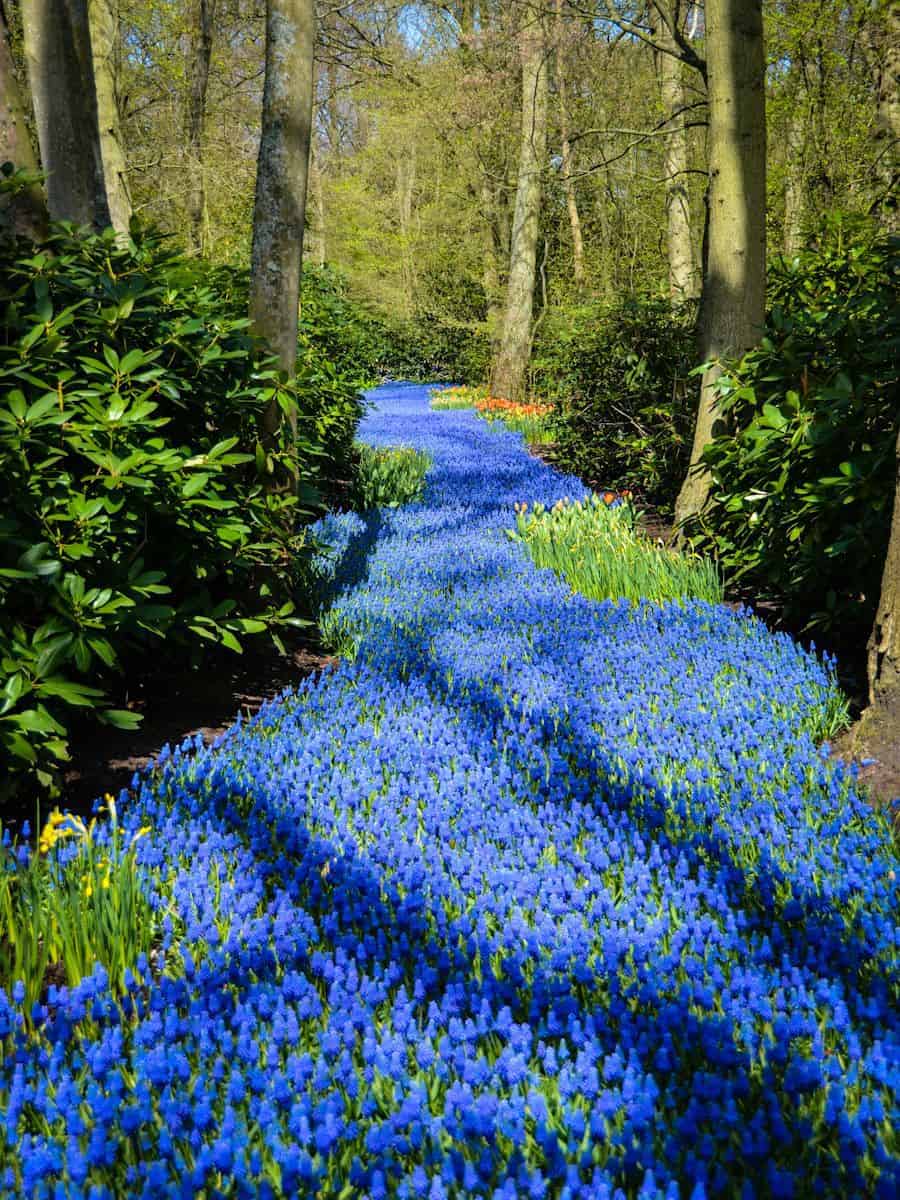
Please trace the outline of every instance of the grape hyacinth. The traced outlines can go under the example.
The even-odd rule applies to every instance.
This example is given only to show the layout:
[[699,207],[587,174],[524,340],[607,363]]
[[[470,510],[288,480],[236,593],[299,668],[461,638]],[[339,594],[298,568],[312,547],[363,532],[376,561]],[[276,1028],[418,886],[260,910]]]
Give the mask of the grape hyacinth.
[[898,888],[890,833],[857,792],[854,776],[816,744],[835,687],[830,666],[743,611],[704,604],[597,603],[576,595],[505,536],[517,503],[585,497],[584,486],[527,456],[519,435],[490,428],[469,411],[430,411],[425,387],[382,387],[361,432],[372,445],[410,444],[432,458],[424,499],[404,508],[328,516],[318,532],[334,549],[318,566],[333,628],[341,628],[357,655],[272,701],[208,749],[197,739],[164,754],[119,802],[125,831],[152,827],[135,849],[152,905],[163,914],[163,944],[136,963],[116,996],[102,967],[72,989],[51,987],[30,1029],[19,990],[0,994],[1,1194],[32,1197],[484,1197],[892,1197],[900,1194],[896,1099],[900,1045],[897,999]]

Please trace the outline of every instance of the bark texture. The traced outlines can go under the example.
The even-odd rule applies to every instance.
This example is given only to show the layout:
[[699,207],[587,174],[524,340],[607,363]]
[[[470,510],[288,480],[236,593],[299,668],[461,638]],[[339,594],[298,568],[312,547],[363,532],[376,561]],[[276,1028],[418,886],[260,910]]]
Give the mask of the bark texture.
[[[296,371],[299,293],[313,104],[313,55],[315,36],[315,0],[268,0],[266,11],[266,48],[261,139],[258,158],[251,257],[250,316],[254,330],[266,340],[284,372],[290,375]],[[271,437],[277,430],[282,418],[275,402],[264,416],[264,432]]]
[[556,73],[561,145],[561,176],[571,231],[573,254],[573,278],[578,292],[583,290],[585,278],[584,267],[584,246],[581,222],[572,174],[572,155],[569,126],[565,63],[563,50],[564,36],[562,9],[562,0],[556,0]]
[[510,244],[510,264],[499,351],[492,370],[491,389],[495,396],[517,400],[523,394],[530,350],[537,249],[541,204],[541,179],[546,155],[548,88],[544,38],[540,20],[526,10],[518,36],[522,71],[522,114],[521,139],[515,209]]
[[805,200],[804,193],[805,125],[802,113],[798,111],[794,113],[788,124],[784,222],[783,229],[783,251],[785,258],[792,259],[803,247],[803,224]]
[[127,235],[132,211],[132,203],[128,186],[126,161],[121,130],[117,83],[118,39],[118,0],[88,0],[88,6],[102,163],[111,223],[118,233]]
[[900,435],[898,435],[897,452],[897,473],[890,539],[884,567],[879,605],[868,647],[868,672],[871,703],[876,705],[890,695],[900,697]]
[[668,123],[664,146],[665,199],[667,219],[667,248],[670,296],[674,304],[696,299],[701,288],[693,231],[688,178],[689,159],[685,116],[686,96],[678,47],[668,26],[663,21],[657,33],[657,40],[661,48],[657,53],[657,76],[664,117]]
[[311,262],[320,267],[324,266],[326,259],[326,224],[325,201],[322,169],[316,151],[315,141],[313,137],[310,148],[309,171],[309,187],[311,206],[311,218],[307,232],[308,249],[307,254]]
[[480,182],[480,199],[482,222],[482,242],[483,250],[482,283],[487,305],[487,326],[493,353],[497,346],[503,311],[499,264],[500,234],[498,227],[496,197],[490,181],[485,175]]
[[414,255],[413,236],[413,203],[417,166],[414,142],[396,162],[396,198],[398,227],[400,238],[400,251],[402,267],[404,316],[411,317],[416,307],[416,294],[419,287]]
[[[25,109],[14,66],[5,16],[0,6],[0,164],[10,162],[14,168],[35,172],[38,166],[25,118]],[[0,232],[8,231],[37,240],[46,231],[47,211],[41,187],[35,184],[14,195],[0,198]]]
[[21,8],[26,56],[42,163],[46,178],[50,217],[100,229],[110,224],[101,150],[87,5],[87,0],[23,0]]
[[206,105],[213,41],[216,0],[194,0],[188,54],[188,92],[185,135],[188,170],[188,237],[191,250],[200,255],[204,247],[203,229],[206,203],[203,141],[206,117]]
[[[761,0],[707,0],[706,12],[709,107],[709,219],[707,264],[703,287],[699,325],[699,354],[704,363],[741,355],[759,340],[765,320],[765,248],[766,188],[765,65]],[[715,362],[703,375],[690,467],[676,504],[676,520],[679,524],[702,508],[709,494],[710,478],[701,461],[702,451],[719,430],[720,410],[715,385],[722,371]]]
[[881,21],[866,24],[863,29],[864,43],[876,86],[877,96],[877,108],[874,132],[875,148],[874,169],[879,181],[878,205],[886,229],[892,233],[900,233],[900,198],[897,193],[900,182],[900,5],[894,0],[886,0]]

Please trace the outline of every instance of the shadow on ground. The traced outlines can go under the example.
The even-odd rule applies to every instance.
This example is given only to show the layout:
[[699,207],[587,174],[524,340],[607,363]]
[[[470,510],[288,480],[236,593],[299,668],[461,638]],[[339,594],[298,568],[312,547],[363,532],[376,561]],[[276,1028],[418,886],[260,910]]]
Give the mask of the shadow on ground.
[[135,730],[119,730],[93,722],[74,729],[70,741],[70,759],[64,773],[64,793],[54,802],[45,802],[38,817],[31,801],[25,800],[3,815],[3,824],[14,832],[25,819],[33,825],[56,806],[84,816],[90,815],[94,799],[108,791],[115,795],[130,786],[133,775],[155,759],[164,745],[176,746],[186,737],[200,734],[208,744],[225,731],[239,715],[254,715],[264,702],[316,672],[332,666],[336,660],[324,650],[311,634],[299,634],[284,638],[287,654],[282,656],[269,642],[246,640],[243,656],[229,655],[199,669],[152,673],[124,698],[123,705],[143,716],[142,724]]

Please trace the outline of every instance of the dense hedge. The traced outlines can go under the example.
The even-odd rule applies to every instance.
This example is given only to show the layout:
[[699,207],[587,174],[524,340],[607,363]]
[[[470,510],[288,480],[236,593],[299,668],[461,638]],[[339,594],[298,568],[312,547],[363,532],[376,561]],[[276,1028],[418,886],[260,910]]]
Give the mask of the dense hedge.
[[556,460],[596,486],[633,490],[639,499],[670,513],[687,467],[696,411],[696,390],[686,379],[695,362],[692,308],[675,313],[664,299],[637,296],[617,305],[591,306],[557,311],[541,328],[532,363],[533,390],[539,397],[552,402]]
[[783,604],[790,621],[812,628],[868,631],[874,617],[889,529],[895,483],[895,449],[900,408],[900,240],[888,241],[868,224],[835,219],[824,232],[821,244],[788,262],[772,263],[769,276],[769,308],[765,339],[722,377],[721,394],[728,430],[711,444],[705,456],[715,481],[710,505],[688,529],[698,545],[718,558],[729,579]]
[[[356,370],[348,376],[326,358],[316,341],[336,341],[325,320],[301,338],[297,379],[285,384],[248,331],[245,278],[234,272],[189,261],[153,237],[120,245],[112,233],[83,237],[61,226],[41,248],[6,242],[0,248],[0,736],[6,790],[32,775],[45,786],[65,756],[70,709],[94,710],[105,721],[131,725],[133,714],[111,710],[106,695],[111,678],[148,654],[198,655],[209,642],[239,649],[239,638],[297,621],[298,585],[312,542],[304,526],[336,483],[348,480],[361,405]],[[258,440],[259,416],[272,398],[298,414],[299,441],[263,446]],[[270,484],[288,475],[300,481],[296,496]]]

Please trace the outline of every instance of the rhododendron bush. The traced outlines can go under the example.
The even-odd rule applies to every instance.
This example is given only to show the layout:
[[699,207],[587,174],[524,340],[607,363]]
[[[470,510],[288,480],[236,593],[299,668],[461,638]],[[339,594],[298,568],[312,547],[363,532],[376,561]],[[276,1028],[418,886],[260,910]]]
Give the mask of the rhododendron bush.
[[457,1197],[896,1196],[900,1183],[893,1106],[898,1071],[897,884],[890,834],[857,792],[853,776],[816,745],[837,695],[829,666],[745,613],[696,601],[639,605],[585,600],[505,536],[517,503],[584,498],[584,487],[525,455],[519,435],[491,430],[470,411],[429,412],[425,388],[383,388],[361,432],[372,445],[411,444],[432,459],[424,499],[405,508],[326,517],[319,532],[335,553],[322,567],[338,617],[354,635],[358,655],[236,724],[214,749],[191,743],[163,756],[124,805],[124,834],[151,827],[134,849],[163,937],[114,990],[101,969],[70,990],[50,988],[28,1027],[19,994],[0,996],[2,1188],[11,1195]]

